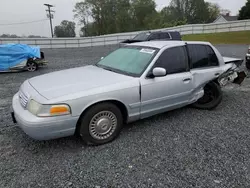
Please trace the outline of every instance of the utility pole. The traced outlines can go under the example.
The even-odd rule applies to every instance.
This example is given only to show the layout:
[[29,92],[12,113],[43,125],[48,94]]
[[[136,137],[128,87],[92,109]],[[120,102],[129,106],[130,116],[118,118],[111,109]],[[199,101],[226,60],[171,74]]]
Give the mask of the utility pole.
[[53,33],[53,28],[52,24],[53,14],[50,14],[56,12],[52,10],[51,11],[51,7],[55,7],[53,5],[47,4],[43,4],[48,7],[48,10],[46,10],[48,13],[47,17],[50,19],[51,35],[53,39],[54,34]]

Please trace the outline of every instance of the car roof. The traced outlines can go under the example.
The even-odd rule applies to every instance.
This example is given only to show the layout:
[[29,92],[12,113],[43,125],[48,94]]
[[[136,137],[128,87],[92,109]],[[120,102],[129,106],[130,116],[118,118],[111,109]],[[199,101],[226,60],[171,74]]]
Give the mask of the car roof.
[[146,31],[138,33],[138,34],[145,33],[181,33],[177,31],[175,31],[161,30],[159,31]]
[[157,40],[153,41],[139,42],[128,44],[125,46],[135,46],[148,47],[161,49],[165,47],[184,46],[182,45],[189,44],[199,44],[210,45],[210,43],[209,42],[193,41],[176,41],[172,40],[166,41],[158,41]]

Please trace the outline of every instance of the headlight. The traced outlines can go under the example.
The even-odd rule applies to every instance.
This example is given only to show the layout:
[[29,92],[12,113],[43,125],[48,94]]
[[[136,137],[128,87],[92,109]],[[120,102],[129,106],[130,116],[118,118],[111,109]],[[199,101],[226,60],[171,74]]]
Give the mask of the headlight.
[[37,114],[39,110],[39,109],[43,106],[34,100],[30,100],[29,104],[28,105],[28,109],[32,114],[37,115]]
[[34,100],[31,100],[28,105],[28,110],[33,114],[39,117],[47,117],[58,116],[71,114],[71,111],[69,106],[65,104],[48,105],[44,105],[40,104]]

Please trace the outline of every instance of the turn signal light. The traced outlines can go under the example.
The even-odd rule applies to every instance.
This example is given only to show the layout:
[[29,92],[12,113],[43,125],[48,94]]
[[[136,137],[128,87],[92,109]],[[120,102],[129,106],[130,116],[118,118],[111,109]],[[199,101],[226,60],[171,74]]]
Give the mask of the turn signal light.
[[53,115],[61,115],[70,114],[70,110],[68,106],[66,105],[55,105],[57,106],[52,106],[50,109],[50,114]]

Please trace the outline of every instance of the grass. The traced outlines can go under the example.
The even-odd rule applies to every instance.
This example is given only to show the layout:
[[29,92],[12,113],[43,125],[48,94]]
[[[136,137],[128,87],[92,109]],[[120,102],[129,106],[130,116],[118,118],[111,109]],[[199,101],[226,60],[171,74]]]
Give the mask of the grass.
[[250,44],[250,31],[240,31],[236,32],[231,32],[215,33],[201,34],[197,34],[183,35],[183,40],[188,41],[207,41],[213,44]]

